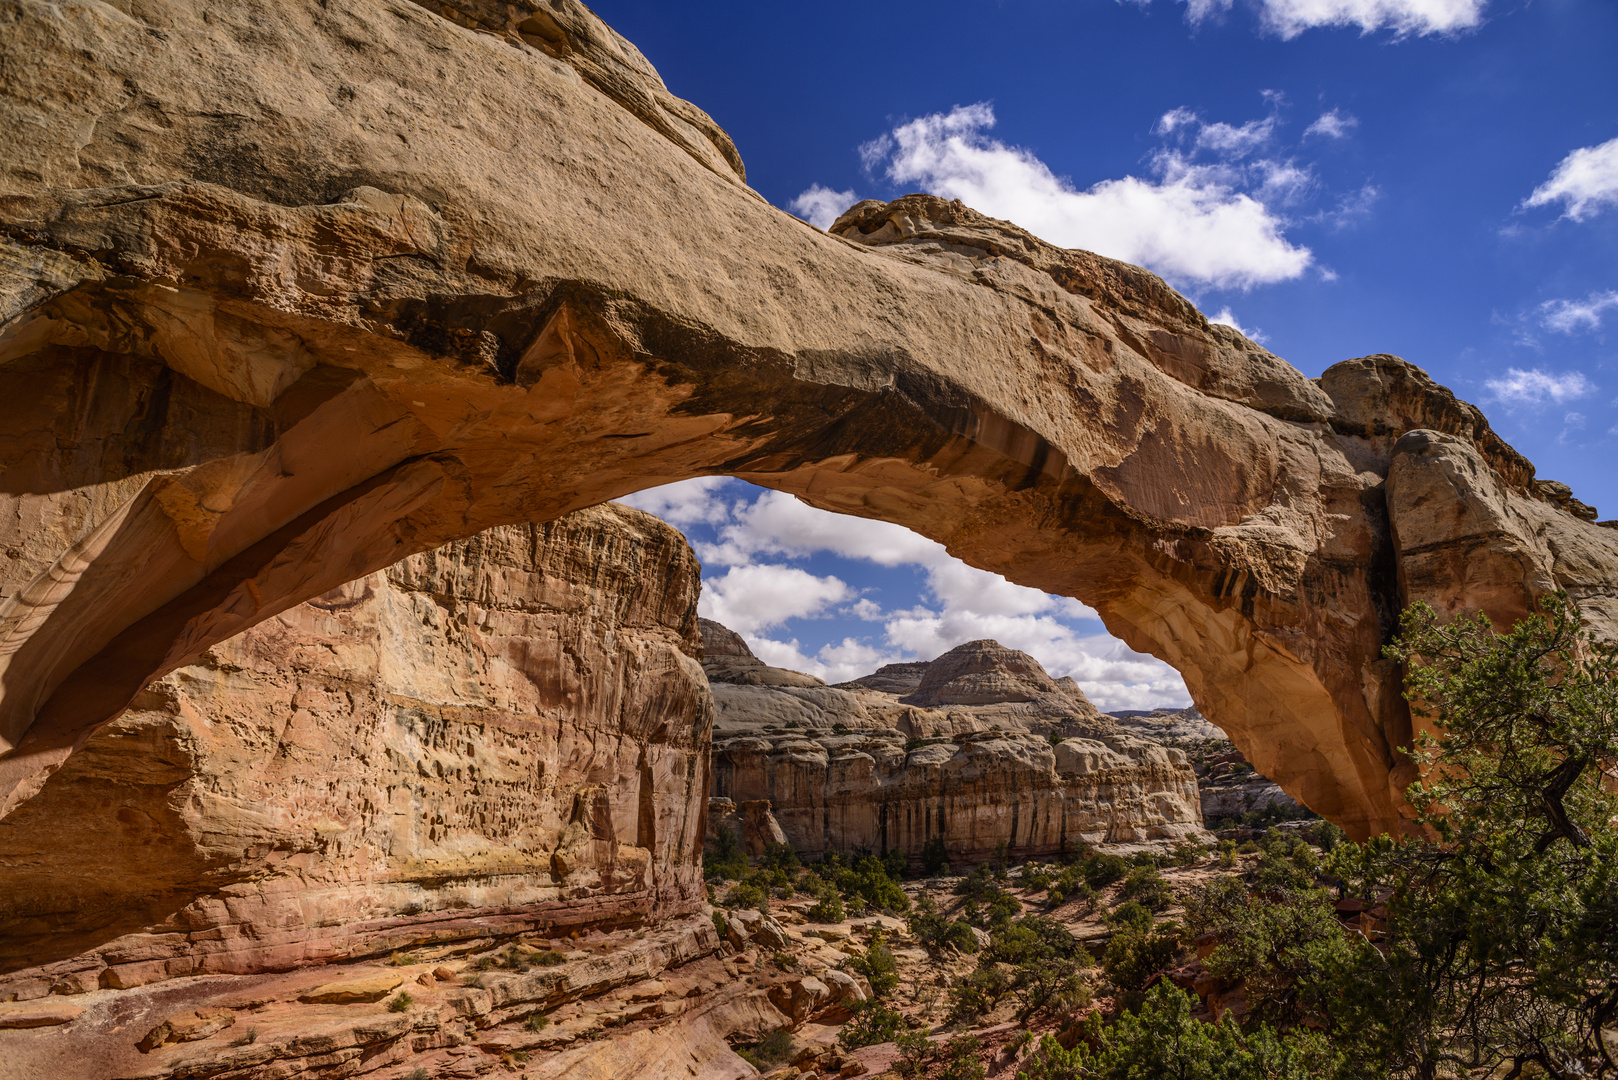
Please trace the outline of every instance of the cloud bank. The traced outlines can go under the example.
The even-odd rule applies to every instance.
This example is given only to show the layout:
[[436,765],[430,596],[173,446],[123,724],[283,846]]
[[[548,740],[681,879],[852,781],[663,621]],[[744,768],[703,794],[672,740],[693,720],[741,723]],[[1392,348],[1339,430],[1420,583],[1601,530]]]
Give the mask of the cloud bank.
[[[1306,188],[1313,178],[1289,162],[1267,159],[1246,161],[1272,140],[1275,123],[1273,116],[1240,125],[1203,122],[1183,108],[1164,115],[1155,130],[1182,139],[1184,146],[1161,150],[1150,159],[1150,178],[1126,176],[1079,190],[1032,153],[988,136],[996,121],[991,105],[981,102],[911,120],[861,148],[863,164],[896,184],[922,188],[946,198],[957,198],[988,215],[1009,219],[1057,245],[1082,248],[1149,267],[1176,282],[1228,288],[1242,288],[1300,277],[1313,261],[1310,249],[1290,243],[1283,234],[1288,222],[1266,203],[1283,204]],[[1212,154],[1215,161],[1197,160],[1198,153]]]
[[1537,368],[1526,371],[1513,367],[1502,377],[1487,380],[1485,384],[1495,400],[1509,407],[1541,407],[1548,404],[1562,404],[1588,395],[1597,388],[1582,372],[1572,371],[1560,374],[1549,373]]
[[[1386,29],[1401,37],[1456,33],[1476,27],[1482,20],[1488,0],[1251,0],[1251,6],[1257,9],[1262,27],[1288,41],[1313,28],[1358,28],[1363,34]],[[1186,0],[1188,19],[1195,24],[1230,12],[1235,0]]]
[[[895,661],[932,658],[966,641],[987,637],[1034,655],[1055,676],[1072,675],[1100,709],[1127,709],[1190,704],[1182,679],[1168,664],[1134,652],[1112,637],[1071,624],[1094,619],[1096,613],[1078,602],[1014,584],[956,560],[941,545],[891,523],[842,516],[818,510],[780,492],[760,492],[735,480],[705,477],[650,490],[623,500],[686,529],[705,568],[699,612],[740,632],[757,655],[768,663],[812,673],[830,682],[845,681]],[[920,571],[926,584],[909,606],[885,607],[833,574],[818,575],[791,563],[818,555]],[[790,626],[796,620],[833,617],[870,625],[870,631],[807,652]]]

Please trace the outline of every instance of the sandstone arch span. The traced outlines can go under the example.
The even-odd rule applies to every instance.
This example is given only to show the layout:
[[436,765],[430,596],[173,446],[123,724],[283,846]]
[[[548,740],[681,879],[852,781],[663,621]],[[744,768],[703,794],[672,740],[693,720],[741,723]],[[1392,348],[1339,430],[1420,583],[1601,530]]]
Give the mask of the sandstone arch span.
[[11,0],[0,68],[0,127],[12,149],[0,209],[0,540],[0,813],[17,802],[146,682],[260,619],[403,557],[497,524],[542,519],[686,476],[727,472],[832,510],[893,520],[941,541],[967,562],[1094,605],[1114,634],[1180,668],[1201,708],[1231,732],[1258,768],[1357,836],[1400,825],[1409,719],[1379,650],[1397,607],[1417,596],[1510,618],[1547,588],[1568,587],[1605,630],[1614,626],[1618,534],[1594,526],[1564,487],[1544,485],[1472,408],[1391,356],[1348,361],[1314,381],[1197,310],[1144,270],[1043,244],[1016,227],[925,196],[860,206],[828,236],[772,208],[746,187],[734,147],[703,112],[671,96],[641,55],[572,0],[422,7],[400,0],[273,6],[163,0],[58,5]]

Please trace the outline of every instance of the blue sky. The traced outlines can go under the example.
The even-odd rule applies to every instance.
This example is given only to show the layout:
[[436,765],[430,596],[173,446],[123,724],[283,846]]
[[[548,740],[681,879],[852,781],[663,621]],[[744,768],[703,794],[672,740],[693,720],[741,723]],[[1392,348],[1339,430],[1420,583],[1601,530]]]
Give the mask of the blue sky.
[[[847,201],[931,190],[1017,222],[1052,241],[1140,262],[1163,274],[1208,313],[1239,325],[1310,376],[1344,358],[1385,351],[1406,357],[1485,410],[1495,427],[1549,478],[1563,480],[1605,517],[1618,517],[1618,109],[1618,3],[1608,0],[1038,0],[795,5],[597,0],[594,10],[643,49],[673,90],[707,109],[737,140],[753,186],[776,204],[823,223]],[[976,603],[924,559],[884,565],[867,554],[753,544],[749,562],[835,579],[889,613],[925,608],[944,622]],[[815,612],[753,630],[758,641],[798,643],[796,654],[843,676],[833,652],[849,637],[886,657],[941,639],[850,614],[856,601],[828,600]],[[1040,658],[1055,669],[1104,652],[1098,623],[1053,600],[1041,611],[1029,594],[1023,615],[1069,631]],[[1135,702],[1183,702],[1183,688],[1114,656],[1112,677],[1096,673],[1092,693]],[[759,491],[734,482],[693,493],[731,510],[690,528],[700,547],[754,520]],[[708,592],[742,564],[712,562]]]

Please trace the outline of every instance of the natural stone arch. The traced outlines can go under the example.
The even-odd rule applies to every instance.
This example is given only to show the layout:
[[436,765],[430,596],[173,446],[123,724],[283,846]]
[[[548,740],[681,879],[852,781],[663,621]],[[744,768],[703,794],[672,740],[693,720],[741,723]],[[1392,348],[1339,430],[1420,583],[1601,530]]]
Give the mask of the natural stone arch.
[[1617,537],[1577,518],[1564,490],[1534,488],[1531,466],[1497,439],[1479,413],[1393,357],[1348,362],[1313,382],[1135,267],[1046,245],[1015,227],[924,196],[858,207],[828,236],[770,207],[744,186],[730,141],[697,109],[672,97],[638,53],[576,4],[555,0],[540,23],[498,26],[463,4],[469,29],[406,3],[345,0],[314,10],[149,0],[127,18],[110,8],[65,8],[7,31],[2,128],[14,148],[0,249],[0,526],[0,813],[21,799],[147,682],[256,621],[405,556],[498,524],[551,518],[658,483],[719,472],[792,493],[821,508],[896,521],[938,540],[967,562],[1093,605],[1114,634],[1180,668],[1199,707],[1233,734],[1258,769],[1356,835],[1400,826],[1409,718],[1380,649],[1399,606],[1417,596],[1510,618],[1549,587],[1570,587],[1604,629],[1613,625]]

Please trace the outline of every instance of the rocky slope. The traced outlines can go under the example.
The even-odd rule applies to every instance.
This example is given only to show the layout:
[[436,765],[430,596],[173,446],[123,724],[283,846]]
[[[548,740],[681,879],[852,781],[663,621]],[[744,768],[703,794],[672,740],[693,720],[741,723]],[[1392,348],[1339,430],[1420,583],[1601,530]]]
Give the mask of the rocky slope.
[[1075,848],[1079,842],[1135,842],[1192,836],[1202,832],[1196,782],[1184,754],[1120,732],[1086,700],[1076,685],[1059,685],[1032,657],[988,641],[969,642],[927,664],[896,665],[838,687],[758,662],[730,630],[704,619],[701,626],[716,709],[713,761],[713,821],[736,828],[754,851],[771,841],[786,841],[806,856],[835,851],[898,849],[916,862],[926,841],[942,836],[951,859],[964,864],[990,858],[1002,843],[1017,857],[1046,856]]
[[546,525],[508,526],[404,561],[265,621],[145,690],[130,712],[100,733],[32,798],[0,822],[0,1000],[134,986],[195,974],[261,972],[522,932],[546,937],[663,922],[695,910],[702,900],[699,861],[712,705],[696,659],[697,563],[681,535],[649,515],[608,504]]
[[1394,356],[1344,360],[1313,381],[1134,266],[1046,244],[1014,225],[926,195],[856,206],[826,234],[775,209],[747,188],[736,148],[701,109],[672,96],[642,55],[575,0],[354,1],[264,6],[203,0],[70,4],[8,0],[0,44],[0,469],[0,813],[15,807],[149,684],[251,625],[403,558],[502,523],[545,520],[655,484],[697,475],[736,474],[834,509],[914,527],[974,565],[1091,604],[1114,634],[1182,671],[1196,699],[1262,772],[1357,836],[1401,827],[1412,729],[1395,668],[1379,655],[1399,609],[1418,598],[1510,621],[1551,588],[1567,588],[1605,635],[1618,630],[1618,538],[1563,486],[1543,482],[1471,406]]

